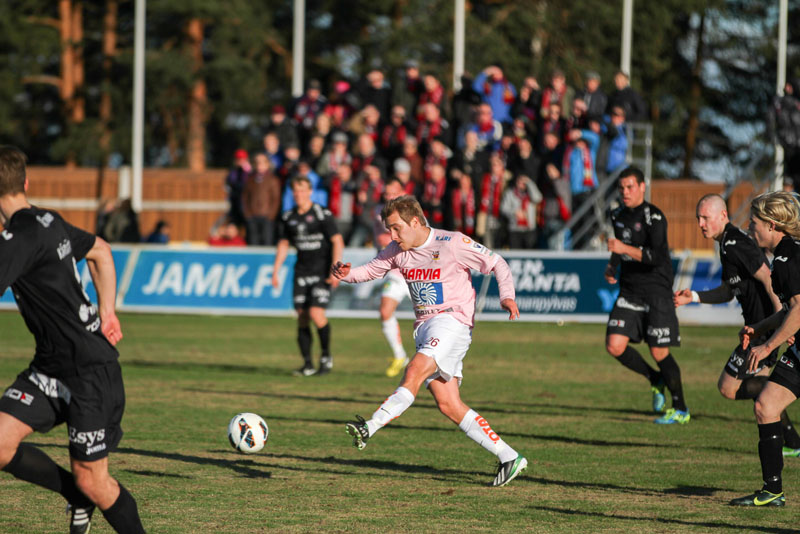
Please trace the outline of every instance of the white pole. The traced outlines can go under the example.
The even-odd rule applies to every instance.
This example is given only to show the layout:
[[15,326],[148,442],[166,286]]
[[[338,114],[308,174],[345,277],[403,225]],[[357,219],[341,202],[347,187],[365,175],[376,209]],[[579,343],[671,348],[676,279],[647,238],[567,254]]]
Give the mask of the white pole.
[[464,71],[465,43],[465,0],[455,0],[454,29],[454,48],[453,71],[453,90],[458,92],[461,88],[461,77]]
[[621,47],[620,70],[624,72],[630,77],[631,75],[631,58],[632,36],[633,2],[633,0],[623,0],[622,42]]
[[134,74],[134,95],[132,135],[132,155],[133,179],[131,200],[133,209],[140,213],[142,206],[142,187],[144,111],[144,84],[145,72],[144,68],[145,52],[145,22],[146,0],[136,0],[135,7]]
[[[788,23],[788,0],[780,0],[779,4],[780,8],[779,21],[778,49],[777,68],[776,92],[778,96],[783,96],[786,82],[787,29]],[[775,144],[775,177],[773,185],[773,190],[780,190],[783,188],[784,154],[783,147],[778,143]]]
[[298,97],[303,94],[304,76],[304,49],[305,11],[305,0],[294,0],[293,29],[293,49],[292,92],[292,97]]

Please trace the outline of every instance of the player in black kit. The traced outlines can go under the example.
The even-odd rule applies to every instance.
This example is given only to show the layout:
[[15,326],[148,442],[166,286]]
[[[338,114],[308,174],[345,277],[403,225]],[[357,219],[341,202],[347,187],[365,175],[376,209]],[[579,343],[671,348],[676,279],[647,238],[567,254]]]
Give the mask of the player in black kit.
[[[746,233],[729,222],[726,203],[719,194],[707,194],[698,201],[696,212],[698,224],[705,237],[718,241],[722,268],[722,284],[716,288],[699,292],[686,289],[675,292],[674,299],[676,307],[693,302],[716,304],[727,302],[736,297],[741,306],[745,324],[752,325],[781,310],[782,304],[772,290],[770,269],[765,254]],[[777,362],[778,350],[774,350],[766,359],[762,360],[754,372],[748,371],[746,351],[739,344],[732,352],[719,378],[718,387],[721,394],[728,399],[756,399],[768,380],[769,368]],[[784,444],[783,456],[800,456],[800,438],[784,410],[781,415]],[[760,345],[772,332],[768,332],[753,344]]]
[[[741,331],[742,345],[748,352],[748,369],[753,372],[777,349],[786,341],[793,342],[778,361],[766,385],[756,399],[755,412],[759,434],[758,450],[764,486],[754,493],[731,501],[732,506],[785,506],[781,475],[783,466],[781,420],[781,414],[800,394],[800,291],[800,222],[800,203],[794,194],[781,191],[761,195],[752,200],[749,231],[757,245],[773,253],[772,288],[784,307],[778,312],[755,324],[747,325]],[[771,335],[765,340],[761,337],[771,331]]]
[[[282,214],[278,232],[279,238],[273,272],[273,287],[277,288],[280,283],[278,274],[287,256],[290,244],[297,248],[297,257],[294,269],[293,301],[298,317],[298,344],[305,364],[294,373],[301,376],[329,373],[332,368],[332,357],[330,353],[330,327],[325,312],[330,300],[331,292],[339,283],[330,273],[332,265],[341,260],[344,244],[331,212],[311,200],[311,184],[308,178],[299,175],[290,181],[296,207]],[[310,322],[315,323],[321,346],[321,354],[319,370],[314,369],[311,356],[312,339]]]
[[[117,446],[122,436],[120,424],[125,404],[124,386],[115,345],[123,336],[115,313],[116,277],[110,248],[105,241],[68,224],[57,213],[32,206],[28,201],[24,154],[14,147],[4,146],[0,148],[0,220],[4,228],[0,236],[0,294],[11,287],[21,314],[35,339],[36,349],[31,364],[0,397],[0,467],[13,476],[59,493],[68,501],[71,534],[89,532],[94,507],[98,506],[109,523],[118,533],[144,533],[135,499],[108,473],[108,456]],[[34,431],[44,432],[61,423],[67,423],[71,474],[39,449],[21,441]],[[75,262],[85,257],[98,294],[98,307],[93,305],[83,290]]]
[[[612,212],[611,216],[615,237],[608,240],[608,249],[612,254],[605,272],[605,278],[611,284],[617,283],[617,268],[619,268],[620,293],[610,314],[606,332],[606,350],[624,366],[644,376],[649,380],[653,394],[653,411],[663,413],[666,405],[663,393],[665,384],[672,396],[672,408],[653,422],[660,424],[687,424],[691,418],[683,396],[680,370],[668,347],[680,345],[679,327],[672,298],[673,273],[667,238],[667,220],[656,206],[644,201],[646,186],[642,171],[632,166],[622,171],[618,180],[618,188],[623,205]],[[628,344],[646,340],[660,373],[648,365],[637,350]]]

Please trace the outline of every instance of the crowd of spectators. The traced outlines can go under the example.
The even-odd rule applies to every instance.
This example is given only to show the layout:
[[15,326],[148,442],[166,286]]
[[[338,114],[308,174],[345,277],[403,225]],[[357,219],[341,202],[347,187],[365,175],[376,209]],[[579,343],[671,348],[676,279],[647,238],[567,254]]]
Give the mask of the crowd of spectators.
[[390,83],[382,71],[374,68],[359,83],[337,80],[326,94],[320,81],[310,80],[303,95],[287,106],[273,104],[261,146],[237,150],[225,181],[230,207],[226,222],[239,229],[249,245],[274,245],[278,214],[294,205],[288,184],[293,175],[306,175],[313,185],[313,200],[331,210],[349,247],[370,244],[373,207],[380,202],[387,179],[398,178],[408,194],[418,197],[431,226],[463,232],[493,247],[547,248],[550,237],[560,229],[603,178],[625,164],[629,121],[646,120],[646,110],[642,99],[630,86],[625,72],[616,73],[612,92],[605,94],[598,73],[586,72],[583,88],[570,88],[562,71],[554,70],[544,85],[531,75],[518,86],[507,78],[500,64],[490,65],[472,79],[468,74],[462,77],[461,89],[450,97],[435,75],[421,72],[418,62],[409,60],[399,78]]

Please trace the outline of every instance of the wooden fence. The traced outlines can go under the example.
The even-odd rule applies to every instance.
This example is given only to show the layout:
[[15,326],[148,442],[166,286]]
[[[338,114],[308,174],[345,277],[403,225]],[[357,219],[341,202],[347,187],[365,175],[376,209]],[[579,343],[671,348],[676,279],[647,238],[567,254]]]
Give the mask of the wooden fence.
[[[143,211],[138,215],[143,236],[148,234],[159,220],[170,222],[173,242],[206,240],[210,227],[228,210],[223,185],[227,169],[211,169],[198,173],[183,169],[145,169],[143,175]],[[69,222],[94,233],[97,209],[102,199],[117,199],[119,188],[119,174],[117,170],[104,169],[101,176],[99,169],[83,168],[69,170],[59,167],[28,167],[29,197],[39,206],[57,209]],[[712,243],[703,238],[697,226],[695,211],[696,202],[703,195],[709,193],[722,193],[724,185],[685,180],[655,180],[652,187],[652,202],[664,211],[669,223],[669,243],[673,250],[690,249],[706,250],[712,248]],[[751,184],[742,184],[734,192],[729,202],[732,214],[736,212],[752,190]]]

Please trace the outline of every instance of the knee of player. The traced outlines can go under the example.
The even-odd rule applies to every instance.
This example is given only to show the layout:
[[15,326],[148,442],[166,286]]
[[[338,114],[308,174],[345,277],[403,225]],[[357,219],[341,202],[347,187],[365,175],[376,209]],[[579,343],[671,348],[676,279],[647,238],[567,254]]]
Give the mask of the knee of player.
[[760,424],[774,419],[780,416],[779,412],[776,414],[774,409],[770,407],[767,403],[763,402],[760,397],[755,400],[754,406],[754,412],[757,420]]
[[614,344],[607,342],[606,345],[606,351],[612,356],[617,358],[622,355],[625,350],[626,346],[624,345]]
[[718,389],[721,395],[725,398],[731,400],[735,400],[736,396],[737,388],[735,388],[725,385],[720,382],[718,385]]

